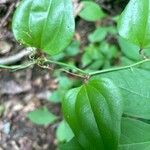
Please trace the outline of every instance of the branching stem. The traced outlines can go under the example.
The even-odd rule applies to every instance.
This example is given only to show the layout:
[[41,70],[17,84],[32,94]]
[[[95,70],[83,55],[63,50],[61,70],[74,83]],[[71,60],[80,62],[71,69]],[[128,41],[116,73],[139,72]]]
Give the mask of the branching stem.
[[[61,66],[63,71],[65,70],[66,74],[67,73],[75,76],[78,77],[85,79],[89,79],[91,77],[95,75],[102,74],[106,73],[111,72],[127,69],[140,65],[147,62],[150,62],[150,59],[145,59],[133,64],[125,66],[112,68],[101,70],[89,73],[87,73],[87,72],[72,65],[67,64],[62,62],[59,62],[51,60],[44,58],[44,59],[35,60],[22,65],[16,65],[12,66],[2,65],[0,63],[0,68],[15,70],[24,69],[31,66],[35,64],[37,64],[42,60],[41,65],[49,64],[53,64]],[[71,72],[67,70],[66,71],[65,68],[70,69],[71,69],[72,72],[73,70],[77,72],[78,73]]]
[[75,66],[64,63],[51,60],[45,59],[45,62],[43,63],[49,63],[58,65],[72,70],[75,70],[80,73],[84,75],[85,75],[89,74],[83,70],[76,67]]

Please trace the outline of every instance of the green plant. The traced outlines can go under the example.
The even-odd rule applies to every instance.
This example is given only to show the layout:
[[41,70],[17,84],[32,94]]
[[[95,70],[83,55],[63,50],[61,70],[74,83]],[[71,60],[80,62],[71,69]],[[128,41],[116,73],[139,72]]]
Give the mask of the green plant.
[[[1,68],[16,69],[23,69],[31,65],[37,64],[44,68],[48,68],[50,64],[54,64],[64,68],[62,69],[76,77],[83,79],[84,82],[82,86],[69,90],[62,103],[64,116],[70,127],[68,131],[72,136],[63,138],[58,135],[60,139],[70,142],[60,145],[60,149],[65,150],[79,150],[77,149],[95,150],[99,149],[104,150],[138,150],[150,149],[150,126],[149,122],[150,116],[150,81],[149,70],[143,69],[143,64],[150,62],[150,59],[145,55],[144,50],[146,48],[150,48],[150,33],[149,29],[150,19],[149,0],[130,0],[130,1],[120,18],[118,29],[120,34],[129,45],[129,49],[127,54],[130,58],[130,50],[133,54],[133,49],[137,52],[138,50],[144,59],[141,60],[140,56],[135,57],[135,62],[126,66],[107,68],[103,70],[90,69],[86,70],[80,69],[71,63],[69,64],[52,59],[54,54],[58,53],[68,45],[72,37],[74,30],[74,20],[70,0],[48,0],[44,1],[30,0],[24,0],[17,9],[13,21],[13,31],[15,36],[18,41],[25,45],[37,48],[37,53],[41,52],[45,52],[50,55],[50,58],[43,57],[35,58],[30,62],[28,64],[16,66],[6,66],[0,65]],[[108,31],[108,28],[97,28],[96,31],[89,36],[91,43],[87,49],[89,55],[84,54],[84,67],[90,63],[88,56],[93,55],[92,60],[101,57],[103,58],[102,53],[98,51],[97,46],[98,41],[98,47],[103,46],[99,43],[103,41]],[[54,121],[56,117],[48,112],[48,111],[44,106],[44,108],[29,114],[30,119],[39,124],[43,124],[43,120],[37,119],[39,113],[49,117],[44,118],[44,122],[49,123]],[[104,51],[107,57],[111,58],[115,55],[109,55],[109,51]],[[65,86],[63,94],[71,87],[69,84],[69,88]],[[84,9],[79,15],[84,18]],[[124,45],[120,38],[120,44],[123,50]],[[95,49],[96,54],[90,53],[91,49]],[[63,124],[59,129],[59,132],[64,130]],[[100,19],[100,16],[95,16],[94,20]],[[96,5],[90,6],[98,8]],[[83,2],[87,4],[91,2]],[[130,45],[127,41],[131,41]],[[137,45],[135,47],[132,43]],[[73,135],[74,137],[70,140],[70,139]],[[69,130],[72,129],[73,133]],[[86,18],[86,20],[91,20]],[[102,45],[107,45],[106,43]]]

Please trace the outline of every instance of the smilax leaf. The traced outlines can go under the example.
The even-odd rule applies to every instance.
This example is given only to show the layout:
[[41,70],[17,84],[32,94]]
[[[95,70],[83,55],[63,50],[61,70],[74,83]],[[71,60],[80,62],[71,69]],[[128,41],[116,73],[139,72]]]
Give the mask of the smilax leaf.
[[139,46],[141,49],[148,48],[150,47],[150,10],[150,0],[130,0],[126,8],[122,14],[120,19],[118,29],[119,29],[119,33],[122,37],[135,44]]
[[74,20],[73,16],[71,0],[23,0],[20,4],[15,13],[13,18],[13,22],[12,26],[14,35],[17,40],[21,43],[31,47],[35,47],[39,49],[40,49],[48,54],[53,55],[58,53],[61,51],[69,44],[74,32]]
[[130,116],[134,116],[134,117],[146,119],[150,119],[150,75],[149,71],[148,71],[141,69],[136,68],[132,68],[132,69],[121,70],[119,71],[106,73],[93,78],[109,78],[117,85],[120,90],[121,94],[123,95],[124,101],[124,113]]
[[110,149],[117,150],[119,142],[121,128],[120,130],[121,118],[123,112],[123,108],[122,97],[119,90],[114,84],[111,80],[105,78],[105,79],[96,80],[92,80],[88,83],[80,87],[81,88],[74,89],[68,92],[64,100],[63,101],[63,109],[65,118],[74,133],[75,137],[79,143],[83,148],[83,149],[90,150],[97,150],[99,149],[103,150]]

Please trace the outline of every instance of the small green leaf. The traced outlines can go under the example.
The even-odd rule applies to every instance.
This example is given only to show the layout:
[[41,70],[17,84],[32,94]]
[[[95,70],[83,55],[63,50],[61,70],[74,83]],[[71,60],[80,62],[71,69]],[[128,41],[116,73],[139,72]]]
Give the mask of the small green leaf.
[[96,29],[93,33],[89,34],[89,37],[88,38],[90,42],[100,42],[105,39],[105,38],[107,34],[107,30],[104,28],[100,27]]
[[94,61],[97,62],[98,60],[99,66],[97,69],[101,67],[104,61],[104,60],[103,56],[98,47],[97,47],[93,44],[90,45],[84,49],[85,52],[84,53],[81,60],[82,62],[82,67],[87,67],[85,66],[92,64],[90,63],[94,63]]
[[[150,47],[150,27],[149,29],[150,23],[150,0],[130,0],[130,1],[121,16],[118,27],[119,31],[119,34],[124,38],[135,44],[141,48],[141,49],[148,48]],[[128,51],[130,51],[129,49]]]
[[74,136],[73,132],[72,131],[66,121],[63,120],[62,123],[61,121],[56,131],[56,136],[58,141],[61,142],[69,142]]
[[109,44],[105,41],[101,42],[101,43],[99,47],[100,50],[104,56],[104,57],[108,59],[109,62],[110,60],[110,59],[118,57],[117,56],[117,54],[118,50],[116,46],[115,45],[111,45]]
[[72,7],[71,0],[24,0],[22,1],[21,1],[19,6],[17,9],[13,18],[13,22],[12,26],[14,35],[15,37],[19,42],[28,46],[35,47],[39,49],[40,49],[48,54],[53,55],[58,53],[64,49],[70,42],[74,33],[74,20]]
[[74,41],[76,40],[72,41],[72,42],[65,50],[67,56],[73,56],[77,55],[80,51],[80,42],[78,41]]
[[72,80],[65,76],[60,76],[59,78],[58,76],[58,80],[59,84],[58,87],[56,91],[52,92],[52,96],[51,94],[48,99],[49,99],[50,102],[52,102],[56,103],[61,102],[62,98],[67,91],[73,86],[73,80]]
[[47,108],[45,107],[41,107],[43,108],[40,108],[28,113],[27,117],[34,123],[40,125],[47,125],[52,123],[58,118],[56,116],[49,112]]
[[88,83],[77,89],[72,90],[68,93],[63,101],[63,109],[66,120],[72,129],[78,141],[83,148],[88,150],[92,149],[93,150],[101,149],[102,150],[110,149],[117,150],[119,142],[120,134],[120,130],[121,118],[123,111],[123,103],[122,98],[118,89],[110,80],[106,79],[102,79],[100,80],[93,80]]
[[99,5],[94,2],[92,2],[84,1],[83,4],[83,8],[79,14],[80,17],[88,21],[96,21],[104,17],[105,15],[99,6]]

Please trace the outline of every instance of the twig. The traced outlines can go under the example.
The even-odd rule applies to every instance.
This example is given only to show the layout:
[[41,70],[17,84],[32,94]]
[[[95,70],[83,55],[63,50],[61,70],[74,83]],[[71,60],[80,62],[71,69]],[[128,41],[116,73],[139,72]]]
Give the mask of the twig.
[[0,58],[0,64],[3,65],[7,65],[15,63],[20,60],[24,57],[30,55],[32,53],[31,48],[29,48],[31,49],[27,48],[25,49],[24,49],[20,52],[14,55],[8,57]]
[[86,75],[82,75],[75,73],[69,71],[64,69],[59,69],[62,71],[70,75],[75,77],[84,79],[88,79],[88,76]]
[[83,71],[85,70],[80,69],[75,66],[64,63],[51,60],[46,59],[45,58],[44,63],[49,63],[58,65],[64,67],[74,70],[76,70],[76,71],[81,73],[85,75],[87,75],[87,72]]
[[15,6],[15,3],[12,3],[8,9],[7,13],[6,14],[2,19],[0,22],[0,28],[3,27],[6,22],[8,18],[12,12]]
[[76,17],[82,9],[83,8],[83,4],[78,2],[80,1],[78,0],[72,0],[73,2],[74,11],[73,14],[74,12],[74,17]]

